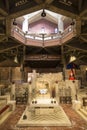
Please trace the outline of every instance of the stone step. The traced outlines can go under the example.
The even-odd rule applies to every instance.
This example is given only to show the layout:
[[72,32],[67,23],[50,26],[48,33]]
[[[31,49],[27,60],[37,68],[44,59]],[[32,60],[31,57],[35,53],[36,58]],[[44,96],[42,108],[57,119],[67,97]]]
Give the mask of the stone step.
[[80,111],[83,115],[87,117],[87,111],[83,109],[80,109]]
[[0,125],[11,115],[12,111],[8,111],[0,120]]
[[8,105],[4,107],[0,112],[0,125],[4,122],[11,113],[13,111],[10,111],[10,107]]
[[[83,109],[79,109],[78,111],[77,109],[77,113],[86,121],[87,121],[87,115],[85,115],[85,113],[81,110]],[[84,114],[83,115],[83,113],[84,113]]]

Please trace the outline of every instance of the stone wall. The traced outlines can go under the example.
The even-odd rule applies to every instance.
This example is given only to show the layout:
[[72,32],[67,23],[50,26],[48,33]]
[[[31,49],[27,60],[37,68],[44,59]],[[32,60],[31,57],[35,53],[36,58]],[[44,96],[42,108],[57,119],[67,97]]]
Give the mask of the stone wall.
[[80,67],[81,73],[80,72],[81,78],[81,84],[84,86],[82,87],[87,87],[87,69],[86,71],[87,66],[85,65],[86,66],[82,66]]
[[10,82],[10,67],[0,67],[0,83],[6,83]]

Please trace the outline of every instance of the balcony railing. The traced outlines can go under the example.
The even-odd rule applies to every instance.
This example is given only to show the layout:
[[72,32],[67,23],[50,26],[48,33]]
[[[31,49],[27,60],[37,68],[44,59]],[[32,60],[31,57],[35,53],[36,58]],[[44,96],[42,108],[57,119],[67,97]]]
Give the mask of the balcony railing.
[[11,30],[11,36],[15,38],[19,41],[26,45],[39,46],[49,46],[60,45],[65,43],[75,36],[76,35],[75,31],[76,32],[74,27],[72,26],[70,26],[66,29],[65,29],[63,33],[46,34],[31,34],[27,33],[25,34],[19,27],[15,26],[15,27],[13,26]]

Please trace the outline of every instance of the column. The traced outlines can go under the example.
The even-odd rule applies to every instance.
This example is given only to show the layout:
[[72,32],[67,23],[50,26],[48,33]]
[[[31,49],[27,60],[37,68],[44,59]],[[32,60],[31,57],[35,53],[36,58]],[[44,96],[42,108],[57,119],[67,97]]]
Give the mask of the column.
[[63,32],[64,30],[64,26],[63,22],[62,17],[61,15],[58,15],[58,28],[59,32]]
[[24,19],[22,26],[22,30],[24,33],[28,32],[28,17],[25,17],[25,21]]
[[59,100],[58,89],[58,83],[55,83],[56,91],[56,99],[59,104]]
[[62,58],[63,70],[63,80],[65,80],[66,76],[65,69],[66,71],[66,63],[64,53],[64,46],[62,44],[61,49]]
[[30,82],[28,85],[28,104],[30,105],[32,98],[32,87]]
[[33,70],[33,74],[32,81],[32,89],[35,89],[36,85],[36,70]]
[[24,73],[25,75],[24,68],[24,62],[25,56],[26,46],[23,46],[23,55],[21,60],[21,64],[20,68],[21,72],[21,80],[24,81],[25,80],[25,76]]

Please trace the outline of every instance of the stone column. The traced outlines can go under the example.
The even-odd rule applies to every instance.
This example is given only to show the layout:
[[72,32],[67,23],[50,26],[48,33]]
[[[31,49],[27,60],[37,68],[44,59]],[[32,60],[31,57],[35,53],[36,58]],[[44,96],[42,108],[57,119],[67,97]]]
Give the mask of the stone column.
[[61,15],[58,15],[58,28],[60,33],[61,31],[61,34],[64,30],[64,26],[63,22],[62,17]]
[[30,83],[28,85],[28,104],[30,105],[32,98],[32,87]]
[[56,83],[55,85],[56,91],[55,89],[56,93],[56,99],[59,104],[59,100],[58,89],[58,83]]
[[28,17],[25,17],[25,21],[24,19],[22,26],[22,30],[24,33],[28,32]]
[[20,72],[21,70],[21,80],[24,81],[25,79],[24,72],[25,74],[24,69],[24,63],[25,55],[26,47],[24,45],[23,50],[23,55],[21,61]]
[[32,89],[35,89],[36,85],[36,70],[33,70],[33,74],[32,81]]
[[63,70],[63,80],[65,80],[66,76],[65,71],[66,73],[66,62],[64,52],[64,46],[62,44],[61,49],[62,58]]

